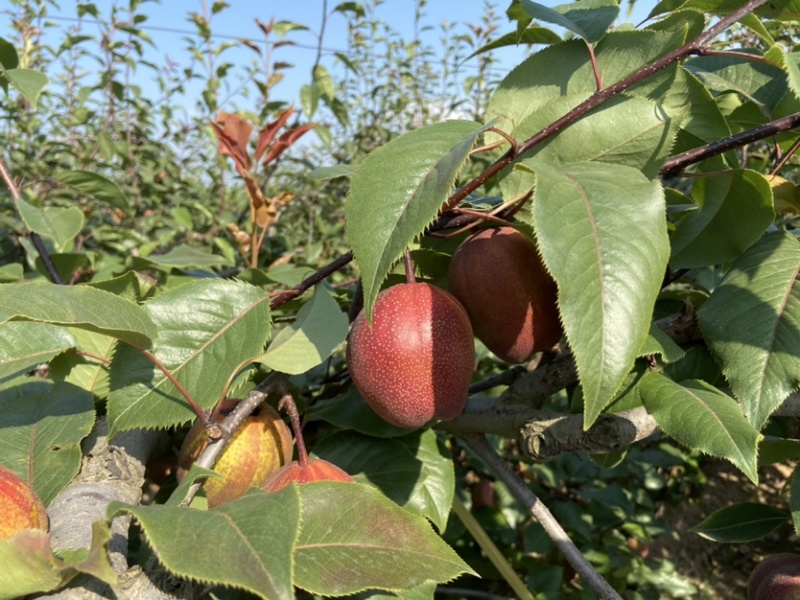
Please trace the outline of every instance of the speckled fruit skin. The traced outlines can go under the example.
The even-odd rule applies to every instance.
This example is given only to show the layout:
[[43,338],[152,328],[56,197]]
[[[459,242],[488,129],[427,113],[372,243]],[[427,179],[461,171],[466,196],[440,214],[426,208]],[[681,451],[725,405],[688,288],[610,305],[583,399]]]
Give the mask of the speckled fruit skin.
[[748,584],[748,600],[800,600],[800,555],[789,553],[780,553],[768,557],[758,565],[752,572]]
[[474,364],[474,338],[468,316],[459,302],[450,293],[426,283],[407,283],[393,286],[379,294],[374,306],[372,328],[368,323],[363,309],[352,325],[347,350],[347,359],[351,376],[361,395],[380,417],[396,426],[412,429],[421,427],[433,419],[449,420],[462,413],[467,397]]
[[355,482],[351,476],[335,465],[322,459],[309,459],[305,466],[301,465],[298,461],[292,461],[286,464],[277,471],[268,477],[261,487],[268,492],[276,492],[293,483],[302,484],[317,481]]
[[[220,474],[222,478],[210,478],[203,484],[209,507],[218,506],[236,499],[252,487],[259,487],[266,478],[292,458],[292,439],[290,431],[274,409],[263,403],[234,434],[226,446],[214,467],[214,471]],[[179,453],[177,477],[180,481],[206,446],[208,441],[203,425],[197,421],[187,435]],[[215,422],[221,422],[237,404],[239,400],[225,400],[212,416]]]
[[19,477],[7,468],[0,466],[0,539],[8,539],[23,530],[28,529],[48,530],[48,516],[44,505],[32,489]]
[[560,340],[563,333],[557,307],[557,286],[542,263],[534,243],[524,234],[511,227],[501,227],[480,230],[465,240],[453,255],[449,269],[448,285],[450,291],[462,304],[468,313],[476,336],[501,360],[514,364],[524,363],[536,352],[549,349]]

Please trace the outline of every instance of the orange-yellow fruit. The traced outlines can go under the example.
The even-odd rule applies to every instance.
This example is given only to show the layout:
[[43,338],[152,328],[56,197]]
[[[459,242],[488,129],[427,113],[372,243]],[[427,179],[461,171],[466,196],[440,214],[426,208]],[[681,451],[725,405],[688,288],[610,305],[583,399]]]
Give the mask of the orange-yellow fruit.
[[36,529],[47,531],[49,522],[46,510],[40,499],[27,483],[7,468],[0,466],[0,539],[8,539],[24,529]]
[[292,461],[286,464],[277,471],[268,477],[261,487],[268,492],[276,492],[293,483],[302,484],[317,481],[355,482],[351,476],[335,465],[322,459],[309,459],[305,465],[301,465],[298,461]]
[[372,328],[362,310],[352,325],[347,350],[347,359],[351,376],[361,395],[377,414],[389,423],[406,428],[419,428],[433,419],[451,420],[462,412],[467,399],[474,361],[474,339],[468,316],[461,305],[451,294],[427,283],[407,283],[393,286],[379,294],[374,306]]
[[[259,486],[270,475],[292,458],[292,439],[290,431],[274,409],[263,403],[232,436],[213,468],[222,478],[211,477],[203,484],[209,507],[218,506],[239,497],[250,488]],[[203,423],[197,422],[190,430],[185,439],[179,454],[177,475],[179,482],[207,445],[208,440]],[[211,417],[218,424],[232,411],[239,400],[224,400]]]
[[526,235],[511,227],[501,227],[480,230],[465,240],[453,255],[449,269],[449,290],[462,304],[468,313],[476,336],[501,360],[515,364],[525,362],[536,352],[549,349],[561,339],[562,331],[556,302],[557,290],[555,282],[546,270],[533,243]]
[[748,600],[800,600],[800,555],[789,553],[781,553],[770,556],[763,561],[752,571],[748,584]]

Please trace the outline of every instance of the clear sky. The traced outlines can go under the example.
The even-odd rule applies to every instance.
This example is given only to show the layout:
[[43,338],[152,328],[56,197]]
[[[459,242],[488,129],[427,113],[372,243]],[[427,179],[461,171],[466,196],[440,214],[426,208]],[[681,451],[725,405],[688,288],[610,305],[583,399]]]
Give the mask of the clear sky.
[[[330,14],[341,0],[226,0],[230,6],[212,17],[212,30],[215,44],[245,38],[263,47],[263,37],[254,20],[293,21],[307,26],[310,31],[293,31],[287,36],[295,45],[278,49],[272,59],[292,63],[295,67],[285,71],[285,79],[275,90],[276,97],[296,103],[299,87],[310,81],[310,68],[316,56],[317,36],[320,30],[325,7]],[[147,60],[162,66],[168,58],[184,67],[191,58],[187,50],[187,36],[195,36],[195,25],[188,20],[190,11],[203,12],[203,0],[145,0],[139,10],[150,17],[141,26],[155,42],[157,50],[148,50]],[[440,24],[445,21],[458,23],[463,33],[466,23],[477,24],[485,13],[487,5],[491,5],[498,16],[499,34],[508,32],[513,28],[504,15],[510,0],[429,0],[423,8],[423,24],[431,27],[422,33],[423,40],[438,44]],[[413,39],[415,0],[382,0],[376,8],[375,17],[384,20],[407,39]],[[323,41],[324,50],[322,63],[333,70],[337,62],[331,57],[334,51],[347,52],[346,20],[341,14],[333,14],[327,19]],[[59,0],[59,8],[49,8],[49,19],[56,27],[50,28],[47,40],[60,39],[66,29],[75,26],[77,0]],[[497,73],[507,72],[526,56],[526,48],[508,48],[494,54],[500,60]],[[257,56],[250,49],[238,48],[222,55],[224,59],[239,64],[249,64]],[[149,93],[154,84],[152,72],[140,68],[132,77],[133,81],[144,88],[146,96],[154,97],[158,92]],[[106,15],[113,5],[123,8],[128,5],[128,0],[93,0],[96,7]],[[639,0],[631,20],[641,20],[655,0]],[[4,1],[0,0],[0,37],[10,37],[9,16],[2,13]],[[91,17],[85,17],[82,34],[98,34],[98,27],[92,24]],[[543,4],[550,6],[562,3],[557,0],[538,0]],[[461,68],[475,70],[475,65],[468,63]],[[372,4],[372,0],[364,0],[361,4]],[[208,7],[214,0],[207,0]]]

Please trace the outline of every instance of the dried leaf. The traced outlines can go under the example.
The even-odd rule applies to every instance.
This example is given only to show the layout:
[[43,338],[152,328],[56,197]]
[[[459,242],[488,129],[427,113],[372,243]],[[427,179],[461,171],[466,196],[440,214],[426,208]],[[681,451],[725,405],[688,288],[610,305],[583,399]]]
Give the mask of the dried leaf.
[[317,123],[309,123],[297,127],[282,134],[263,159],[265,164],[275,160],[301,137],[307,132],[316,127]]

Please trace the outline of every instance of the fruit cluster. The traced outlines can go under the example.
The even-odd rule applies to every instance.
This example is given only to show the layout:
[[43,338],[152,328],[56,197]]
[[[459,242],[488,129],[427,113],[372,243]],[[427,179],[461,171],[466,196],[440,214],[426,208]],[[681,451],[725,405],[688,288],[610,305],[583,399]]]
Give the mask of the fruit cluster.
[[361,395],[377,414],[389,423],[409,429],[422,427],[433,419],[448,420],[458,416],[465,406],[474,365],[474,334],[499,358],[510,363],[524,363],[536,352],[548,349],[558,342],[562,333],[556,302],[556,285],[546,270],[533,243],[526,235],[510,226],[480,230],[464,241],[452,258],[449,270],[449,293],[428,283],[407,283],[394,286],[378,294],[370,324],[362,310],[352,325],[347,351],[347,360],[351,376]]

